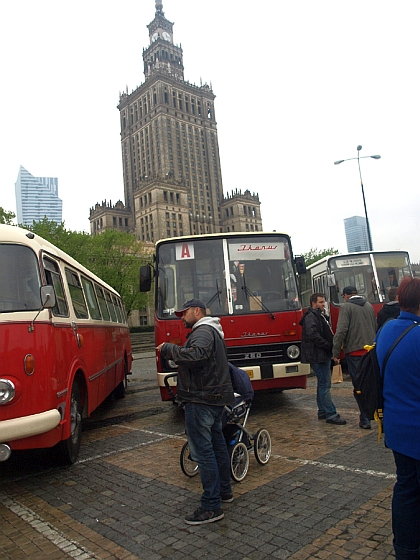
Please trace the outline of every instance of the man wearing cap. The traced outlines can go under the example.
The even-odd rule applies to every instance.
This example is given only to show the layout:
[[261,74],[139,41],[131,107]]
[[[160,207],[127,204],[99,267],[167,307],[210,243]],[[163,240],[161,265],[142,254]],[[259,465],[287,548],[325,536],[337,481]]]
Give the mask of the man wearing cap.
[[220,503],[233,501],[230,479],[230,461],[224,436],[222,432],[222,413],[225,405],[234,404],[235,400],[230,376],[224,335],[219,318],[206,316],[206,306],[201,300],[193,299],[184,303],[181,309],[174,313],[181,318],[186,328],[192,328],[183,347],[170,343],[162,343],[157,348],[165,359],[172,360],[178,365],[177,388],[177,402],[184,404],[186,432],[192,459],[198,463],[203,489],[200,508],[184,519],[187,524],[195,525],[214,522],[225,517]]
[[[365,298],[357,294],[357,289],[353,286],[347,286],[343,289],[342,296],[345,301],[341,308],[333,341],[333,359],[337,365],[340,361],[340,355],[342,346],[346,357],[348,371],[353,381],[357,366],[362,357],[366,352],[363,346],[373,344],[376,334],[376,316],[372,306]],[[360,413],[359,426],[364,429],[371,429],[370,421],[359,406]]]

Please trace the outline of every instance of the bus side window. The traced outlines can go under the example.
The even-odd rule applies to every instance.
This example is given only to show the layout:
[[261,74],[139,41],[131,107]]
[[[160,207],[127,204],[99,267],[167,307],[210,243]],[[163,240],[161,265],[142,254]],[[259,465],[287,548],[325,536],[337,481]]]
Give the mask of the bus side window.
[[100,308],[103,320],[108,321],[110,321],[110,316],[105,297],[104,290],[99,285],[95,284],[95,288]]
[[116,322],[117,322],[117,318],[115,308],[112,300],[111,293],[105,290],[105,295],[108,306],[108,308],[110,312],[111,317],[111,321]]
[[91,318],[99,320],[102,318],[98,303],[93,286],[92,281],[82,276],[82,282],[85,295],[89,310]]
[[43,263],[45,274],[47,284],[54,287],[56,298],[56,304],[52,310],[53,315],[67,317],[69,316],[69,312],[64,290],[61,274],[57,263],[44,257]]
[[80,319],[88,319],[89,316],[85,301],[81,284],[79,278],[78,273],[67,268],[65,270],[66,277],[68,284],[70,295],[73,305],[73,307],[76,317]]
[[114,294],[113,296],[113,300],[117,317],[118,322],[121,323],[123,322],[120,308],[118,301],[118,300]]

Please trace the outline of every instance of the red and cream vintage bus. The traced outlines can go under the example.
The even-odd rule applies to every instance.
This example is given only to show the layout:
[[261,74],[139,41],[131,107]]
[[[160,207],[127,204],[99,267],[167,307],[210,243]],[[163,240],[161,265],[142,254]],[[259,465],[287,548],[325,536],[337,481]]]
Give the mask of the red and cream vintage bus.
[[60,461],[71,464],[76,461],[81,443],[82,419],[88,416],[113,392],[116,397],[124,396],[127,375],[131,371],[132,355],[130,338],[125,311],[118,293],[58,248],[31,232],[14,226],[0,225],[0,461],[8,460],[12,450],[56,447]]
[[[310,365],[300,363],[300,346],[301,330],[299,322],[303,314],[298,293],[296,274],[297,266],[302,272],[303,260],[299,257],[293,258],[290,238],[287,234],[254,232],[199,235],[161,240],[156,245],[154,273],[155,279],[155,332],[156,346],[165,341],[183,345],[188,332],[174,313],[187,300],[198,298],[206,304],[208,314],[220,317],[230,361],[248,372],[255,390],[305,388]],[[165,383],[167,376],[176,372],[176,364],[165,360],[158,352],[157,357],[158,379],[162,400],[169,400],[171,396]],[[151,267],[141,267],[141,291],[149,291],[151,287]],[[175,380],[169,377],[169,383],[174,386]]]
[[327,256],[308,266],[306,272],[299,277],[300,290],[304,308],[308,307],[310,295],[317,292],[325,294],[326,311],[330,318],[331,325],[335,333],[340,307],[345,302],[341,294],[345,286],[355,286],[359,294],[365,297],[372,305],[377,313],[384,303],[389,301],[388,294],[390,287],[397,287],[403,276],[412,275],[411,267],[408,253],[404,251],[374,251],[370,252],[360,252]]

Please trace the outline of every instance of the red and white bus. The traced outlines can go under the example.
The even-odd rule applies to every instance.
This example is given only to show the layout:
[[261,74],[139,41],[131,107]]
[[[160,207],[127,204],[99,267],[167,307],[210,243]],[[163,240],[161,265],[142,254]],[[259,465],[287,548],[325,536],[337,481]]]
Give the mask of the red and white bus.
[[71,464],[76,461],[81,443],[82,418],[87,417],[113,392],[116,397],[122,397],[125,391],[126,377],[131,370],[132,358],[131,343],[125,310],[118,293],[61,250],[33,233],[14,226],[0,225],[0,461],[8,460],[12,450],[56,447],[60,461]]
[[390,287],[398,287],[399,283],[404,276],[412,274],[408,252],[402,251],[373,251],[371,252],[360,252],[327,256],[308,266],[306,272],[299,277],[300,290],[304,309],[308,307],[310,295],[317,292],[325,294],[326,311],[330,317],[331,325],[335,333],[340,307],[345,302],[341,294],[345,286],[355,286],[359,294],[365,297],[372,305],[377,313],[384,303],[389,301],[388,294]]
[[[293,258],[291,243],[288,235],[279,233],[262,233],[254,232],[199,235],[161,240],[156,244],[155,267],[155,332],[156,346],[164,341],[183,345],[188,332],[173,312],[189,299],[197,298],[206,303],[208,314],[220,317],[230,361],[248,372],[255,390],[305,388],[310,365],[300,363],[300,348],[301,330],[299,324],[302,314],[296,279],[296,268],[305,267],[301,257]],[[158,379],[162,400],[167,400],[171,398],[164,380],[167,375],[176,372],[176,364],[166,361],[159,352],[157,356]],[[140,291],[148,291],[151,286],[151,267],[141,267]]]

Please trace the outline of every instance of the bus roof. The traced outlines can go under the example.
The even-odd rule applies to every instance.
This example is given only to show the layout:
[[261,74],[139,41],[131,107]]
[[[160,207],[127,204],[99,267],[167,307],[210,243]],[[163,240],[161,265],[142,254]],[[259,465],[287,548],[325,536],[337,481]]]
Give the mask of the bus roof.
[[51,255],[65,262],[78,270],[112,292],[119,296],[118,292],[113,288],[69,255],[48,241],[36,234],[30,231],[20,227],[11,225],[0,224],[0,243],[15,243],[25,245],[33,249],[38,256],[40,249]]
[[328,261],[333,258],[354,258],[363,255],[385,255],[391,253],[403,253],[408,255],[408,251],[396,250],[391,250],[387,251],[364,251],[349,253],[344,253],[327,255],[316,261],[307,266],[307,269],[311,269],[324,263]]
[[255,236],[281,236],[286,237],[290,239],[289,235],[285,233],[275,231],[271,232],[263,232],[257,231],[255,232],[232,232],[216,233],[200,234],[166,238],[161,239],[156,242],[156,246],[166,242],[173,242],[175,241],[180,242],[190,240],[208,239],[225,237],[229,237],[236,238],[234,237]]

